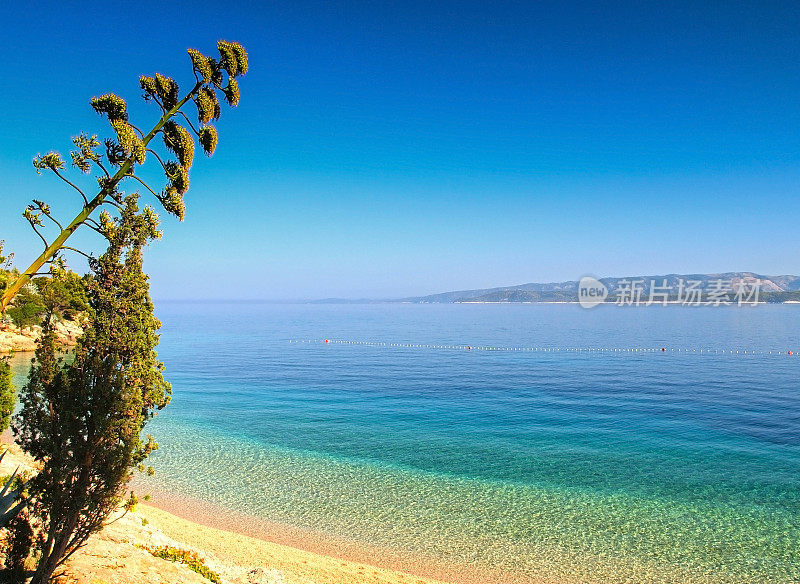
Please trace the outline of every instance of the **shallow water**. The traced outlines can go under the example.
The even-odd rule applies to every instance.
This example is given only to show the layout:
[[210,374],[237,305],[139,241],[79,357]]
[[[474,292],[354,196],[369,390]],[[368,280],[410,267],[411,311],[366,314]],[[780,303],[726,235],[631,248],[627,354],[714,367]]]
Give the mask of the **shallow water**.
[[[160,353],[175,391],[173,402],[149,427],[162,447],[153,457],[154,486],[209,501],[236,511],[380,547],[410,551],[445,563],[513,571],[532,580],[625,582],[792,582],[800,565],[800,359],[784,352],[800,348],[800,306],[761,306],[753,308],[601,307],[587,311],[573,305],[365,305],[161,304],[158,313],[164,325]],[[405,344],[537,347],[538,351],[498,351],[290,342],[325,338]],[[621,351],[569,351],[565,348],[625,349]]]

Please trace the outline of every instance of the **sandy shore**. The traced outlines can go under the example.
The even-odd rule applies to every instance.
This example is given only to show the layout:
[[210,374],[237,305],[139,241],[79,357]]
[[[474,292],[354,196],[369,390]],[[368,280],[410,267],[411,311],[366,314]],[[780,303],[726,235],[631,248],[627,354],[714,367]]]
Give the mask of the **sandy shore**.
[[219,573],[226,572],[231,580],[237,582],[250,582],[261,573],[264,577],[263,582],[272,582],[330,584],[366,582],[385,584],[434,584],[438,581],[397,571],[302,550],[296,548],[194,523],[152,506],[143,506],[137,512],[148,519],[153,525],[157,525],[163,534],[171,538],[178,538],[187,545],[200,550],[205,554],[228,568]]
[[[165,583],[208,584],[208,580],[183,565],[152,556],[146,549],[168,546],[197,553],[220,577],[223,584],[442,584],[443,581],[371,564],[386,564],[390,559],[376,557],[377,562],[360,562],[347,558],[354,555],[353,546],[345,542],[325,544],[341,550],[342,554],[329,555],[301,549],[276,541],[302,537],[310,546],[323,545],[306,534],[295,533],[264,522],[247,520],[196,501],[165,495],[155,499],[163,507],[177,506],[184,515],[197,515],[211,525],[204,525],[176,515],[154,505],[139,504],[135,511],[114,516],[102,532],[91,537],[87,545],[76,553],[66,564],[62,582],[78,584],[161,584]],[[9,475],[19,466],[24,470],[32,470],[31,461],[14,445],[9,443],[7,432],[2,450],[9,449],[0,466],[0,475]],[[266,533],[259,530],[266,530],[275,537],[270,542],[241,532]],[[225,530],[213,525],[229,525],[236,521],[241,529]],[[462,578],[448,582],[466,582]]]
[[[178,538],[186,532],[198,538],[198,546],[240,564],[258,564],[260,558],[272,558],[267,552],[274,546],[300,554],[331,561],[334,568],[337,563],[367,566],[385,578],[393,574],[414,575],[412,582],[442,582],[464,584],[530,584],[534,582],[529,576],[493,570],[464,561],[456,565],[437,558],[335,537],[329,534],[302,529],[225,509],[210,503],[182,495],[155,490],[134,484],[137,494],[150,493],[153,499],[142,509],[150,514],[168,536]],[[356,582],[346,575],[342,580],[326,578],[318,582]],[[377,579],[376,575],[370,582],[410,582],[406,579],[391,580]],[[228,540],[242,543],[230,546],[226,540],[218,537],[219,532],[227,534]]]
[[139,505],[137,510],[108,525],[68,562],[66,582],[77,584],[156,584],[181,582],[195,584],[208,584],[207,580],[183,566],[153,556],[142,548],[168,546],[196,552],[220,577],[223,584],[344,584],[348,583],[401,584],[438,584],[433,580],[346,560],[321,555],[191,522],[152,506]]

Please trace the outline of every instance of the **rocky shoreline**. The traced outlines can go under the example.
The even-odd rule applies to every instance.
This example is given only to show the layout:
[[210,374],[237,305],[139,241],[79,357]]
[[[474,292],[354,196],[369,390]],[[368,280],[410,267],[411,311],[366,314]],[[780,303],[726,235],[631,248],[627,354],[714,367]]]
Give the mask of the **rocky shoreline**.
[[[0,353],[33,352],[36,348],[36,342],[41,334],[41,326],[35,326],[22,328],[11,324],[0,324]],[[60,320],[55,324],[54,328],[57,343],[64,347],[74,346],[82,332],[81,326],[74,321]]]

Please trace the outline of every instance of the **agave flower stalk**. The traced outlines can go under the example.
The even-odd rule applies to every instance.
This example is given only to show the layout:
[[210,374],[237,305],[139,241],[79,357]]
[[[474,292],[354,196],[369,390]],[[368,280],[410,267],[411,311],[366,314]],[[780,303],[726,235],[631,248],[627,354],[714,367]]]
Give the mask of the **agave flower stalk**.
[[[103,173],[97,180],[99,189],[92,197],[63,175],[65,163],[60,154],[53,152],[37,156],[33,162],[37,172],[49,170],[81,195],[83,204],[80,212],[65,225],[53,217],[47,204],[39,200],[27,207],[23,215],[44,244],[45,250],[1,293],[0,312],[4,311],[18,291],[47,265],[59,264],[62,250],[74,251],[88,257],[86,253],[66,245],[67,239],[84,224],[106,237],[113,224],[108,214],[103,212],[97,221],[90,216],[104,204],[119,209],[123,198],[118,188],[123,180],[135,179],[157,198],[167,212],[183,219],[185,210],[183,196],[188,189],[188,171],[192,161],[195,141],[189,131],[175,121],[179,115],[183,117],[208,156],[212,155],[218,141],[216,129],[208,123],[219,118],[220,110],[217,92],[221,92],[230,106],[235,107],[239,100],[239,89],[236,77],[245,74],[249,68],[247,54],[241,44],[219,40],[217,46],[220,56],[217,60],[190,48],[189,53],[196,82],[190,91],[180,98],[177,82],[163,75],[141,76],[140,81],[144,99],[156,102],[163,114],[146,135],[129,123],[126,102],[116,95],[108,94],[92,99],[92,107],[107,118],[117,138],[105,140],[106,152],[102,154],[96,150],[100,145],[96,136],[80,135],[72,140],[78,150],[71,152],[72,164],[85,174],[95,167]],[[144,164],[147,153],[152,153],[161,165],[169,183],[159,194],[135,174],[136,165]],[[158,134],[163,134],[165,146],[178,160],[165,162],[149,145]],[[194,127],[182,108],[190,101],[196,104],[198,112],[198,130]],[[44,219],[51,221],[58,229],[56,237],[50,242],[39,229],[44,226]]]

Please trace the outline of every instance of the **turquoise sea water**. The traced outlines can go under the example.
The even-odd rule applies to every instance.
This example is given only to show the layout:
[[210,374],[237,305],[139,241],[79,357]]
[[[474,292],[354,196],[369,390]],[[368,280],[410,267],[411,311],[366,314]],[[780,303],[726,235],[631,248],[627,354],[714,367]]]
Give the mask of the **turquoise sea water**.
[[[162,448],[153,455],[154,485],[255,516],[373,546],[408,552],[450,565],[484,567],[516,574],[519,581],[604,582],[800,582],[800,357],[784,353],[800,348],[800,306],[599,308],[586,311],[575,305],[357,305],[161,304],[162,340],[159,352],[175,391],[172,403],[150,426]],[[553,351],[497,351],[291,342],[326,338],[405,344],[549,348]],[[569,351],[565,348],[625,349],[621,351]],[[666,352],[629,351],[665,347]]]

